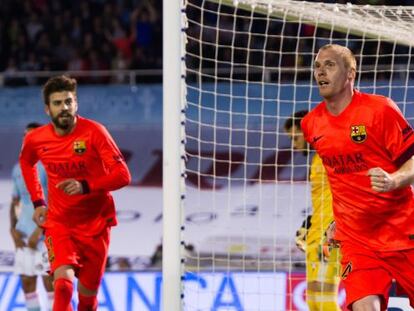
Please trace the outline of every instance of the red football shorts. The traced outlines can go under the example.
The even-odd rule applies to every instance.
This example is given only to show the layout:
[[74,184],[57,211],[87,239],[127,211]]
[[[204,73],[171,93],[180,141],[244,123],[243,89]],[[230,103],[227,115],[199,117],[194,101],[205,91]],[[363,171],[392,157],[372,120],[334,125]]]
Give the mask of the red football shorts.
[[409,297],[411,306],[414,306],[414,249],[396,251],[378,252],[359,247],[342,241],[341,245],[342,261],[341,259],[342,268],[341,277],[345,287],[346,295],[346,306],[351,310],[352,303],[360,299],[369,295],[377,295],[381,297],[381,310],[386,310],[389,297],[389,292],[394,278],[397,284],[397,294],[405,294]]
[[88,237],[75,235],[67,229],[61,228],[47,228],[45,231],[45,241],[52,273],[59,267],[65,265],[72,265],[75,269],[75,274],[79,282],[88,289],[93,290],[98,290],[105,269],[109,245],[110,235],[110,227],[108,227],[99,235]]

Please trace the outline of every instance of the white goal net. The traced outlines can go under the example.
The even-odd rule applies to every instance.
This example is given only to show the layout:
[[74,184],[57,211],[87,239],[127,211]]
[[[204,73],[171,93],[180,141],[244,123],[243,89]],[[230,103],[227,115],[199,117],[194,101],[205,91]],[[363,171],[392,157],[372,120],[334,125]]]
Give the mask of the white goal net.
[[[290,140],[284,130],[284,122],[297,111],[312,109],[320,100],[317,88],[313,80],[313,61],[319,47],[328,43],[335,43],[348,46],[357,57],[358,74],[355,86],[362,91],[389,96],[396,102],[409,120],[414,118],[414,90],[412,48],[414,41],[414,7],[380,7],[283,0],[210,1],[204,0],[186,0],[183,5],[185,52],[183,59],[186,92],[184,114],[186,172],[185,176],[183,228],[183,243],[185,247],[183,265],[183,310],[306,310],[304,276],[304,254],[297,249],[294,240],[296,231],[310,211],[309,176],[309,159],[302,152],[294,151]],[[339,294],[340,303],[344,302],[343,290]]]

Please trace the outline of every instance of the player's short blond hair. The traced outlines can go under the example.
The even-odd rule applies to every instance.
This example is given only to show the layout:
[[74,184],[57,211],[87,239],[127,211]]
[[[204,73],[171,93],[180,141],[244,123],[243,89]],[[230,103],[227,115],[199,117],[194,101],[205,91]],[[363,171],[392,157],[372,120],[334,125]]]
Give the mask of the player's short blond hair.
[[356,63],[356,59],[352,51],[348,48],[347,47],[336,44],[326,44],[319,49],[319,51],[330,49],[334,49],[341,57],[344,62],[346,68],[348,69],[352,69],[356,71],[357,67]]

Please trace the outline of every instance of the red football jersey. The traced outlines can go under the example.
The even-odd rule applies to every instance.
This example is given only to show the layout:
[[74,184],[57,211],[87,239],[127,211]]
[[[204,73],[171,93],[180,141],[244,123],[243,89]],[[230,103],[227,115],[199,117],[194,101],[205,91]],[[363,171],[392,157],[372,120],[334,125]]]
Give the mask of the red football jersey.
[[[44,227],[58,226],[62,225],[82,235],[94,235],[100,232],[107,226],[112,226],[117,224],[113,199],[109,191],[118,189],[128,184],[131,178],[126,164],[118,148],[105,128],[99,123],[77,116],[77,122],[74,129],[70,134],[62,136],[57,135],[52,124],[45,125],[29,132],[24,140],[20,156],[20,165],[25,181],[33,202],[38,202],[44,198],[36,172],[35,163],[40,160],[44,166],[48,176],[48,206],[47,217]],[[56,184],[69,178],[86,181],[89,187],[89,193],[71,196],[56,188]]]
[[414,248],[414,215],[413,188],[409,186],[390,192],[378,193],[371,189],[370,179],[366,172],[371,168],[379,167],[390,173],[395,171],[410,158],[414,155],[414,133],[412,128],[404,118],[397,106],[391,99],[381,96],[366,94],[355,91],[351,102],[340,115],[334,116],[328,112],[325,102],[321,103],[304,118],[301,125],[306,139],[318,153],[322,159],[328,175],[333,197],[333,206],[335,219],[337,227],[336,239],[343,241],[348,241],[379,250],[397,250]]

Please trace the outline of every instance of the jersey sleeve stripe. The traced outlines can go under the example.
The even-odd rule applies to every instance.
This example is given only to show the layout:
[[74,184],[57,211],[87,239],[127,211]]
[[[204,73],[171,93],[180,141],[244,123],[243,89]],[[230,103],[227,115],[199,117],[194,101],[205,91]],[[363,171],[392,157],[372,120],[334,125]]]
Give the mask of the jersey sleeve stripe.
[[414,155],[414,143],[406,149],[394,162],[398,169],[400,167],[408,160]]

